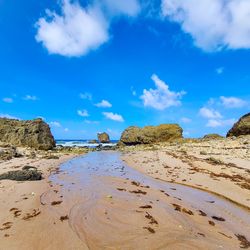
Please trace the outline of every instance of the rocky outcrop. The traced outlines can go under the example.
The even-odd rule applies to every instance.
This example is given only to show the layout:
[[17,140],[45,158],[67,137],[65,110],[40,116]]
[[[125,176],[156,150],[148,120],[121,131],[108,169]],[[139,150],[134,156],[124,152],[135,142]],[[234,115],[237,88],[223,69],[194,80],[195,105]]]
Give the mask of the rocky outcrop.
[[97,144],[98,142],[98,140],[92,139],[94,140],[89,140],[88,143],[91,144]]
[[206,140],[220,139],[224,138],[224,137],[218,134],[208,134],[204,136],[203,139]]
[[239,121],[237,121],[229,131],[228,130],[227,137],[237,136],[235,137],[237,137],[241,135],[250,135],[250,113],[248,113],[240,118]]
[[50,128],[42,119],[28,120],[21,121],[19,120],[3,118],[0,118],[0,142],[7,143],[16,146],[29,147],[37,149],[46,150],[52,149],[55,145],[55,141],[51,133]]
[[119,143],[119,145],[127,145],[146,144],[155,143],[159,142],[163,142],[172,141],[176,139],[182,138],[182,133],[183,131],[181,127],[177,124],[161,124],[163,125],[155,126],[147,126],[143,128],[141,128],[134,126],[128,127],[122,134]]
[[109,135],[105,132],[101,133],[99,133],[97,134],[98,138],[98,141],[101,143],[109,143],[110,141]]

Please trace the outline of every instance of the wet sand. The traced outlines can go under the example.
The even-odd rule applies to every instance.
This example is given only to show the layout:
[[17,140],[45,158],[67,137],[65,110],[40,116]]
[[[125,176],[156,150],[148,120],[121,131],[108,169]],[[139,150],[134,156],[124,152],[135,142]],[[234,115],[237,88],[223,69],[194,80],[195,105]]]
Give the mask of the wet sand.
[[[35,159],[30,159],[26,157],[18,158],[13,158],[12,160],[1,162],[0,174],[9,171],[21,169],[27,165],[37,167],[43,174],[44,179],[40,181],[29,181],[21,182],[22,181],[0,180],[0,249],[23,249],[28,250],[39,249],[84,249],[84,244],[74,233],[69,226],[67,221],[61,221],[60,217],[64,215],[65,211],[57,206],[45,206],[41,204],[40,199],[44,192],[46,193],[50,190],[56,195],[60,187],[55,185],[48,180],[49,175],[58,168],[61,163],[75,157],[75,155],[61,155],[59,159],[42,159],[38,157]],[[56,196],[54,199],[58,199]]]
[[[0,221],[3,228],[10,226],[11,227],[0,231],[1,237],[1,249],[239,249],[243,247],[247,248],[250,240],[250,212],[214,195],[195,189],[154,179],[135,170],[126,165],[120,158],[120,154],[116,152],[94,152],[80,157],[74,158],[62,164],[59,170],[55,171],[49,178],[39,182],[32,182],[16,183],[4,180],[5,189],[5,195],[1,195]],[[42,166],[50,165],[48,159]],[[14,185],[13,193],[10,189]]]
[[[211,249],[238,249],[242,246],[246,247],[248,243],[243,243],[242,239],[250,240],[250,213],[228,201],[203,191],[180,185],[153,179],[127,166],[120,158],[120,154],[116,152],[94,152],[82,157],[71,160],[61,166],[61,173],[51,177],[52,182],[58,185],[62,185],[63,203],[67,203],[70,208],[68,216],[70,227],[90,249]],[[51,201],[50,196],[42,198],[48,205]]]

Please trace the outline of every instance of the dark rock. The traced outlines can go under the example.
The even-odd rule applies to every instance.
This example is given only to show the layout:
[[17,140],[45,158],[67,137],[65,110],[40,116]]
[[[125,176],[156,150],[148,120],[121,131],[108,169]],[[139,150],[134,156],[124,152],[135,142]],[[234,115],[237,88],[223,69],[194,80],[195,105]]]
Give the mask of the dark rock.
[[229,131],[228,130],[227,137],[237,136],[236,137],[243,135],[250,135],[250,113],[248,113],[240,118],[239,121],[237,121]]
[[31,181],[40,180],[42,179],[42,175],[41,173],[37,171],[37,169],[30,170],[31,168],[30,166],[29,168],[22,170],[10,171],[6,173],[1,174],[0,176],[0,180],[9,179],[7,180],[25,181]]
[[55,141],[51,133],[50,128],[42,119],[29,120],[21,121],[13,119],[0,118],[0,142],[4,142],[17,146],[29,147],[37,149],[46,150],[52,149],[55,145]]
[[147,144],[161,142],[173,141],[173,140],[182,138],[182,133],[183,131],[181,127],[177,124],[162,124],[158,126],[147,126],[143,128],[141,128],[134,126],[128,127],[122,134],[119,143],[119,145],[130,145],[143,144]]
[[101,143],[109,143],[110,141],[109,135],[105,132],[101,133],[99,133],[97,134],[98,138],[98,141]]

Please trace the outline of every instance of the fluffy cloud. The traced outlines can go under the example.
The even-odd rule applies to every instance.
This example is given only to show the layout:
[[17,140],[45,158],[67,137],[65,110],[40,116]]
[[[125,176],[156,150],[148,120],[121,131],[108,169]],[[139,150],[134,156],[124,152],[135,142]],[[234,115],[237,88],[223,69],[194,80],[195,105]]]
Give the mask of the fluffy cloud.
[[38,100],[39,99],[35,96],[30,95],[26,95],[23,99],[29,101],[29,100],[34,101]]
[[87,92],[83,93],[80,93],[79,95],[81,99],[92,100],[92,94],[91,94]]
[[62,7],[62,16],[47,10],[47,16],[39,19],[37,23],[38,31],[36,36],[36,40],[44,45],[51,54],[59,54],[65,56],[78,56],[83,55],[94,49],[98,48],[102,44],[106,42],[109,38],[108,31],[108,25],[101,13],[93,8],[84,9],[77,3],[72,3],[68,0],[64,0]]
[[205,107],[204,107],[200,109],[199,112],[200,115],[205,118],[211,119],[215,119],[222,118],[222,116],[219,111],[216,111],[216,110]]
[[16,119],[19,120],[21,119],[14,116],[8,114],[4,114],[0,113],[0,118]]
[[95,106],[103,108],[108,108],[112,107],[112,104],[106,100],[103,100],[99,103],[95,104]]
[[64,56],[81,56],[87,54],[89,51],[94,50],[109,40],[109,30],[113,17],[117,15],[124,15],[135,16],[139,11],[139,4],[137,0],[107,0],[103,1],[99,0],[93,1],[91,4],[84,8],[77,2],[73,3],[69,0],[64,0],[62,3],[61,10],[62,14],[60,15],[49,10],[46,11],[47,15],[39,19],[36,24],[37,29],[36,40],[42,43],[45,48],[52,54],[58,54]]
[[233,125],[236,121],[235,119],[219,120],[214,119],[210,119],[210,121],[209,119],[206,125],[208,127],[214,127],[212,128],[218,127],[229,126]]
[[179,23],[183,31],[191,35],[194,41],[195,45],[207,51],[221,50],[221,48],[238,49],[242,48],[246,49],[250,48],[250,0],[204,0],[200,1],[194,0],[162,0],[162,12],[164,16],[175,22]]
[[233,97],[227,97],[221,96],[220,99],[223,106],[227,108],[239,108],[243,107],[247,105],[247,102],[239,98]]
[[60,123],[56,121],[53,121],[49,123],[52,127],[61,127],[61,124]]
[[184,91],[178,92],[170,91],[168,86],[165,82],[160,79],[159,79],[157,75],[153,74],[151,78],[154,82],[156,87],[156,89],[143,90],[143,95],[140,97],[143,101],[144,106],[149,107],[151,107],[158,110],[163,110],[172,106],[177,106],[181,105],[181,101],[180,100],[185,93]]
[[84,117],[88,117],[89,115],[87,110],[78,110],[77,113],[79,116]]
[[13,103],[13,99],[8,97],[6,97],[2,99],[3,101],[4,102],[9,103]]
[[124,122],[124,120],[122,116],[121,115],[110,112],[103,112],[103,115],[108,119],[119,122]]

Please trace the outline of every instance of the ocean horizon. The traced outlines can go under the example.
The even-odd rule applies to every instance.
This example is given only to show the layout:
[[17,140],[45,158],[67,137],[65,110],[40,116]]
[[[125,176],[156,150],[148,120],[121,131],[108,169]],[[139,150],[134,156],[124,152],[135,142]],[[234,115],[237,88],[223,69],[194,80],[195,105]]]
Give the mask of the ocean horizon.
[[71,139],[56,139],[56,144],[57,146],[72,147],[83,147],[94,148],[100,145],[105,146],[115,146],[118,142],[120,140],[110,140],[110,142],[108,143],[98,143],[100,142],[95,143],[91,143],[92,139],[77,139],[79,140]]

